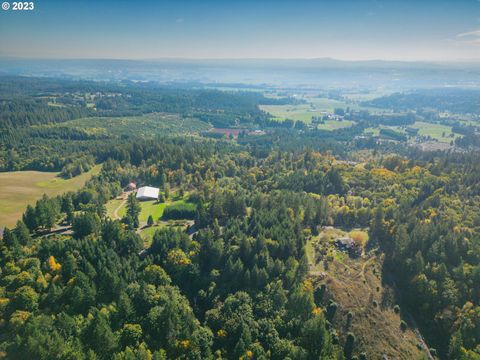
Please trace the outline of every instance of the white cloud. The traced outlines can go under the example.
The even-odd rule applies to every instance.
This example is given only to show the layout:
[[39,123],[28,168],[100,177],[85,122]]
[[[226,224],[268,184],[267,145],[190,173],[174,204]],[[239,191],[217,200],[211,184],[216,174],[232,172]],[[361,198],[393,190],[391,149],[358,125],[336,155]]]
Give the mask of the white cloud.
[[480,29],[462,33],[456,35],[457,41],[458,41],[465,44],[480,45]]
[[478,30],[476,30],[468,32],[458,34],[457,37],[480,37],[480,29]]

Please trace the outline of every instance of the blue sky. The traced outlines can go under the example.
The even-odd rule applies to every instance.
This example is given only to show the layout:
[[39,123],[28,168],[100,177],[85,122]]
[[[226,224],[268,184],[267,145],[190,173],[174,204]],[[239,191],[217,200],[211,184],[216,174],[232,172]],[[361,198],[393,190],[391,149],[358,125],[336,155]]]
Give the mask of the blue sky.
[[135,59],[174,58],[313,58],[328,57],[349,60],[384,59],[389,60],[480,60],[480,0],[416,0],[354,0],[327,1],[299,0],[295,1],[231,0],[220,1],[206,0],[195,1],[191,0],[96,1],[90,0],[35,0],[35,11],[0,11],[0,56],[13,56],[47,58],[112,58]]

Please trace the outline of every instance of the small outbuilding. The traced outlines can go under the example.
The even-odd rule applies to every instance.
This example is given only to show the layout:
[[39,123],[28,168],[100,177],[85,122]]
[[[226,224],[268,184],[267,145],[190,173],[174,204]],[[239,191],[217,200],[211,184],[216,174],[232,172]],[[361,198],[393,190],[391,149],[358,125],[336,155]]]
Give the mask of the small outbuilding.
[[148,186],[144,186],[139,188],[136,194],[136,198],[143,201],[148,200],[157,200],[159,196],[160,189],[158,188]]
[[137,188],[135,183],[134,182],[130,182],[125,188],[126,191],[132,191],[137,189],[135,188]]

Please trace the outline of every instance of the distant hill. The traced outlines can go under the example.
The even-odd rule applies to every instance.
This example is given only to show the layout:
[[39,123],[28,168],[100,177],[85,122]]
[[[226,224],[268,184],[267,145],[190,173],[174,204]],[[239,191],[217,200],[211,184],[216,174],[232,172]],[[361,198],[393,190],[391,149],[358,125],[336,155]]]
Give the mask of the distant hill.
[[126,60],[92,59],[42,59],[38,60],[7,58],[0,58],[0,67],[5,74],[36,76],[61,77],[96,80],[125,80],[188,83],[188,82],[215,83],[264,84],[276,86],[289,86],[326,88],[335,87],[384,87],[400,89],[408,89],[428,87],[453,86],[480,86],[480,64],[464,62],[460,63],[438,63],[387,61],[376,60],[368,61],[343,61],[329,58],[311,59],[208,59],[204,60],[188,59]]

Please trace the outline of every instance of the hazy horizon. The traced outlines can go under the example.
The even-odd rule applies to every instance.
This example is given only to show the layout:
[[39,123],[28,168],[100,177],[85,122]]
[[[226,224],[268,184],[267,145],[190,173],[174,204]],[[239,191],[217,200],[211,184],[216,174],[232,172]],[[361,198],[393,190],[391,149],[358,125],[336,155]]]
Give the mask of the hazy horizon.
[[10,59],[15,60],[40,61],[120,61],[143,62],[181,61],[202,62],[232,62],[237,61],[241,62],[256,61],[302,61],[309,62],[320,61],[326,61],[350,63],[384,62],[389,63],[401,63],[448,64],[465,63],[480,64],[480,58],[450,59],[414,59],[410,60],[394,59],[373,58],[369,59],[355,59],[357,58],[348,59],[333,57],[287,57],[283,58],[277,57],[224,57],[220,58],[210,57],[156,57],[147,58],[107,57],[33,57],[9,55],[0,55],[0,60],[6,60]]

